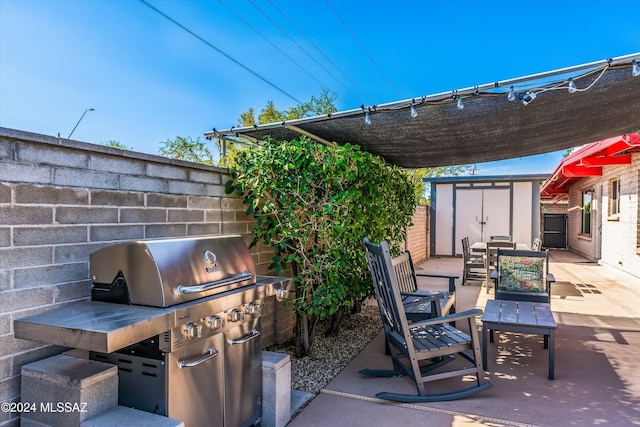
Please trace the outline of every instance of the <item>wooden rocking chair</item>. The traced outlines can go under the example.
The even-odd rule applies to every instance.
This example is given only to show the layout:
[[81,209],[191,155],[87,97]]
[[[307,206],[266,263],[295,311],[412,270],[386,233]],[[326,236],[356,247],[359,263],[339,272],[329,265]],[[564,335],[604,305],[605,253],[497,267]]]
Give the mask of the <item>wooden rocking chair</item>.
[[[459,276],[422,273],[416,273],[410,252],[406,251],[392,258],[392,264],[399,288],[402,296],[405,313],[409,321],[414,321],[425,320],[432,317],[437,317],[455,312],[455,280]],[[418,288],[417,277],[423,277],[433,279],[432,281],[446,279],[449,288],[445,291],[426,291]]]
[[[418,391],[418,395],[387,392],[378,393],[376,397],[394,401],[415,403],[453,400],[467,397],[490,388],[492,384],[485,380],[481,362],[481,355],[476,322],[476,317],[482,314],[482,310],[476,309],[460,313],[409,323],[404,309],[403,300],[392,262],[387,243],[383,241],[380,245],[372,243],[364,239],[365,250],[387,341],[390,346],[393,370],[375,370],[367,369],[359,372],[364,375],[390,377],[405,374],[415,381]],[[428,394],[426,384],[431,381],[439,380],[465,375],[474,375],[476,379],[473,386],[450,392],[437,394]],[[468,361],[469,365],[445,371],[434,371],[453,359],[457,355]],[[450,322],[467,320],[470,335],[453,327]]]

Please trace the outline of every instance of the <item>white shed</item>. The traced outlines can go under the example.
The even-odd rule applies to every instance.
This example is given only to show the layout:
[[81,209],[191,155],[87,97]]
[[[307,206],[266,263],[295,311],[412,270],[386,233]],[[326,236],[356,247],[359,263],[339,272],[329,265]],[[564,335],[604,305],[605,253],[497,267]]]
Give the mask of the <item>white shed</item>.
[[471,244],[481,241],[487,241],[493,235],[510,235],[514,242],[526,243],[530,246],[534,238],[540,236],[540,201],[539,192],[542,181],[549,179],[549,174],[524,175],[445,177],[424,179],[431,187],[430,243],[431,255],[460,255],[462,251],[461,239],[467,235]]

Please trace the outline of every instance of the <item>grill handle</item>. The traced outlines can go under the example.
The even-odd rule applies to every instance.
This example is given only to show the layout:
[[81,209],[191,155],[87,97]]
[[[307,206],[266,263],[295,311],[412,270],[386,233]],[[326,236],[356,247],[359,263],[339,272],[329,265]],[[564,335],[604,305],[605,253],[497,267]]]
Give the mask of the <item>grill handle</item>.
[[181,368],[185,368],[194,367],[199,365],[209,360],[218,356],[219,352],[214,348],[210,348],[206,354],[197,359],[190,361],[183,360],[178,363]]
[[244,272],[229,278],[200,285],[190,286],[186,286],[180,285],[175,289],[181,294],[193,294],[198,293],[205,292],[213,288],[223,285],[227,285],[237,283],[248,279],[253,277],[252,273]]
[[246,335],[238,339],[234,339],[232,340],[228,339],[228,343],[231,345],[236,345],[243,344],[247,342],[260,336],[260,331],[255,329],[253,329]]

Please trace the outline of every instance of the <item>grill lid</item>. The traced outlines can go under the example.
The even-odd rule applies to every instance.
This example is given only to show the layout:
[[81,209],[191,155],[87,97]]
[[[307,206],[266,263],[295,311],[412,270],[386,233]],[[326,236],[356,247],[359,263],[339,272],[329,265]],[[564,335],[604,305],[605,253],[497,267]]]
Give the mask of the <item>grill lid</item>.
[[252,284],[256,281],[255,267],[250,253],[241,236],[234,235],[155,240],[150,240],[120,243],[100,249],[90,255],[90,271],[93,282],[92,300],[158,307],[166,307],[201,298]]

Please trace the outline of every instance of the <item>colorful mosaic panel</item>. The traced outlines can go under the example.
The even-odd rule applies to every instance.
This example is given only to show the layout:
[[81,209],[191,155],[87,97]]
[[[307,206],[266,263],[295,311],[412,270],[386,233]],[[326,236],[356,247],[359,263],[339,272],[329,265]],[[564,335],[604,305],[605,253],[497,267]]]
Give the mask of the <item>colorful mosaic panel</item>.
[[544,268],[544,259],[531,257],[507,256],[500,256],[499,261],[499,276],[498,289],[505,291],[530,292],[545,292],[543,272]]

